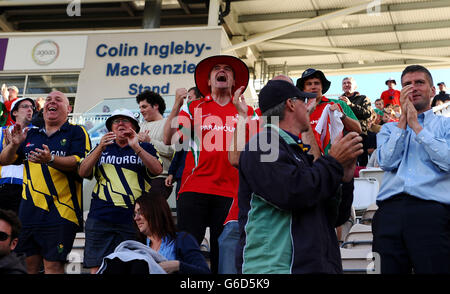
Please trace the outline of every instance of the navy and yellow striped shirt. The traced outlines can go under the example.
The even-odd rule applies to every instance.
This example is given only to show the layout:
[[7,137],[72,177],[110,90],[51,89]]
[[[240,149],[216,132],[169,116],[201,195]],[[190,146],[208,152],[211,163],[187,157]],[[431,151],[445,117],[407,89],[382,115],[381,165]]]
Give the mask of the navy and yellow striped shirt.
[[66,122],[61,128],[50,136],[47,136],[44,128],[39,129],[35,128],[30,129],[25,140],[18,149],[18,162],[24,162],[23,188],[22,199],[19,211],[19,216],[24,227],[41,226],[51,226],[69,222],[77,225],[81,231],[83,224],[82,211],[82,178],[78,175],[76,171],[70,172],[62,171],[47,165],[34,163],[27,160],[29,153],[37,148],[43,149],[42,145],[44,144],[48,146],[52,154],[56,156],[73,156],[79,161],[84,158],[91,148],[91,144],[89,136],[83,127]]
[[[99,220],[111,223],[132,223],[133,219],[134,204],[136,199],[141,196],[143,192],[150,190],[150,180],[153,176],[147,169],[142,161],[136,154],[134,150],[128,145],[122,148],[114,142],[105,148],[94,169],[94,175],[97,182],[93,190],[89,216]],[[139,145],[149,153],[157,158],[162,165],[162,163],[157,152],[152,144],[143,142]]]

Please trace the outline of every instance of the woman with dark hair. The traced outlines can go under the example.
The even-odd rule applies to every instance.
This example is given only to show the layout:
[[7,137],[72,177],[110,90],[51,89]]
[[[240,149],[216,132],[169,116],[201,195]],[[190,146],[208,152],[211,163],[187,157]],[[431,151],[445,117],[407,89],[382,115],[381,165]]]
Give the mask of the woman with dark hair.
[[138,231],[138,240],[145,244],[169,260],[158,263],[167,273],[194,274],[209,274],[210,270],[195,238],[187,232],[178,232],[175,225],[170,208],[164,196],[154,191],[150,190],[137,199],[135,203],[134,216],[135,224]]

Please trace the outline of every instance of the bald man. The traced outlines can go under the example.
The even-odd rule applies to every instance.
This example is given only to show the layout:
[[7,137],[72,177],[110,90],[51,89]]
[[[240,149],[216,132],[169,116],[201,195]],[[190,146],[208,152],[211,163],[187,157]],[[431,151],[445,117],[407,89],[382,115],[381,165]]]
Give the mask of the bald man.
[[15,252],[26,254],[27,271],[31,274],[39,272],[41,263],[43,260],[45,273],[53,273],[60,274],[64,273],[64,264],[72,247],[76,232],[81,231],[83,226],[82,197],[82,181],[77,172],[78,163],[84,158],[91,148],[90,140],[86,131],[82,126],[70,124],[67,120],[71,107],[65,94],[59,91],[53,91],[46,98],[43,111],[44,123],[43,128],[23,128],[19,125],[15,125],[9,137],[9,143],[0,154],[0,165],[17,164],[24,164],[23,192],[19,212],[19,217],[23,226]]

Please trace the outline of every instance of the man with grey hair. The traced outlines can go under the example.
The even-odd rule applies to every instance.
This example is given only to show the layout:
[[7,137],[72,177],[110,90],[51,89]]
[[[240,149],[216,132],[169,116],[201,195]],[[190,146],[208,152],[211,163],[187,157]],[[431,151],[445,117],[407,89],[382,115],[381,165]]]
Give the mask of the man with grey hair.
[[[297,135],[310,129],[307,100],[315,98],[316,94],[302,92],[291,83],[281,80],[270,80],[259,94],[259,105],[268,122],[260,132],[249,141],[239,158],[239,226],[240,238],[237,250],[236,264],[239,273],[295,273],[342,273],[341,258],[335,228],[343,223],[349,218],[351,205],[353,198],[353,175],[357,156],[362,153],[361,137],[355,131],[348,134],[331,147],[329,153],[313,162],[313,157],[307,154],[307,148],[299,139]],[[340,190],[342,194],[342,201],[335,207],[328,206],[328,200],[336,195]],[[279,125],[274,124],[279,119]]]
[[[363,141],[367,141],[367,134],[369,121],[372,114],[371,102],[369,98],[363,95],[356,91],[357,87],[357,83],[353,77],[345,77],[342,82],[342,90],[345,92],[338,98],[345,102],[352,110],[356,116],[360,123],[362,131],[361,137],[363,137]],[[367,148],[364,148],[364,152],[358,159],[358,166],[366,166],[368,162],[368,155]],[[364,143],[364,147],[367,145]]]

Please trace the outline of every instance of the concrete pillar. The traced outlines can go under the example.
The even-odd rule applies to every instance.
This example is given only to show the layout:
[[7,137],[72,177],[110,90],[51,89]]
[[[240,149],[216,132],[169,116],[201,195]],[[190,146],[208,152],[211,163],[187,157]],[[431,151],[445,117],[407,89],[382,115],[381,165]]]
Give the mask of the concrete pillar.
[[144,9],[142,27],[145,29],[156,28],[160,28],[160,22],[161,12],[162,0],[146,0]]

